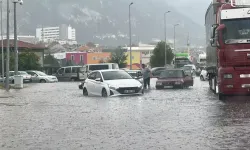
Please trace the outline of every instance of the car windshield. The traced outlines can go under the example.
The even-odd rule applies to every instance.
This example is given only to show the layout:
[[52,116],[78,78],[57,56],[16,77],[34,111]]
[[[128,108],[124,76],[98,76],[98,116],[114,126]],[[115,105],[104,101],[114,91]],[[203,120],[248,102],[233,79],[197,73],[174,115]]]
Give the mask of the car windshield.
[[183,74],[182,70],[169,70],[161,72],[160,77],[161,78],[182,78],[183,76]]
[[108,71],[106,72],[102,72],[103,78],[105,80],[113,80],[128,79],[132,79],[131,74],[130,76],[127,72],[123,71]]
[[249,18],[244,18],[246,19],[239,19],[223,20],[222,23],[225,24],[226,28],[223,33],[224,39],[226,44],[237,43],[237,41],[242,40],[249,40],[250,38],[250,22]]
[[46,76],[48,75],[42,72],[35,72],[40,76]]

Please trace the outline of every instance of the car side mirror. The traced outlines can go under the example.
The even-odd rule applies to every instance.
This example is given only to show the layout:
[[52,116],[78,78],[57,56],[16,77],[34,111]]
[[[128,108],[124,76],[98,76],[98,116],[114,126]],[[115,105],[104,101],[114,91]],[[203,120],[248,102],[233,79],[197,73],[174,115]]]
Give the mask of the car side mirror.
[[95,81],[100,82],[101,82],[101,78],[96,78]]

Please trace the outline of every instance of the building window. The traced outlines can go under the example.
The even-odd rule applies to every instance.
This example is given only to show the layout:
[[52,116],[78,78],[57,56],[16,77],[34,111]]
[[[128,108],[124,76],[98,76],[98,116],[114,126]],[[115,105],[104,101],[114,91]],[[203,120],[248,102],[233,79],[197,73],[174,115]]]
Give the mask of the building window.
[[95,60],[98,58],[94,57],[91,59]]
[[80,61],[83,62],[83,55],[80,55]]
[[71,59],[73,62],[74,58],[74,55],[71,55]]

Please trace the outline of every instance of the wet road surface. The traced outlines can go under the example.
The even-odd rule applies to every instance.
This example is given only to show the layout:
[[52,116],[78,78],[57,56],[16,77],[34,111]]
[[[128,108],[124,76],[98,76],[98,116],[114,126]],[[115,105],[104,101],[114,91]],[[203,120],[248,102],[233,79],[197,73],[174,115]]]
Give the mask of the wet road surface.
[[158,91],[153,88],[142,96],[102,98],[96,97],[82,97],[82,90],[78,90],[78,83],[31,84],[27,88],[20,90],[11,90],[9,98],[4,97],[5,92],[1,92],[0,105],[0,150],[8,150],[37,150],[41,149],[50,150],[58,149],[63,150],[75,149],[84,150],[100,149],[107,150],[122,150],[126,149],[143,150],[149,149],[154,150],[200,149],[204,150],[217,149],[250,149],[250,97],[246,98],[232,98],[225,101],[219,101],[217,97],[209,91],[207,82],[201,82],[197,77],[194,87],[188,89],[176,90],[160,90]]

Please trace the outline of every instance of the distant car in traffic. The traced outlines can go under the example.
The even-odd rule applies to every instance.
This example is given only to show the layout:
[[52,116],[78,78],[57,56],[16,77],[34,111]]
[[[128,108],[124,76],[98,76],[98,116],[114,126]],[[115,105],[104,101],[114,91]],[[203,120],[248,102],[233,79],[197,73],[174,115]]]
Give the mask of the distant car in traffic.
[[142,83],[143,83],[143,79],[141,70],[126,70],[126,72],[130,74],[133,78],[141,82]]
[[189,87],[194,85],[193,77],[185,74],[184,70],[180,69],[168,69],[163,71],[158,78],[158,80],[156,82],[156,89],[176,88],[184,88]]
[[58,82],[58,80],[56,76],[54,76],[48,75],[40,71],[37,71],[30,70],[26,71],[26,72],[31,75],[32,82],[41,83],[47,83]]
[[209,80],[208,79],[208,74],[206,68],[207,67],[204,67],[201,72],[200,76],[200,80],[203,81]]
[[151,71],[153,78],[155,78],[159,77],[162,71],[166,70],[166,67],[154,67],[156,68],[152,68]]
[[193,77],[196,73],[195,74],[196,69],[195,65],[191,64],[187,65],[185,65],[180,69],[183,69],[185,71],[189,70],[189,72],[190,70]]
[[92,71],[89,75],[87,79],[85,81],[83,88],[83,95],[87,96],[89,95],[93,95],[105,97],[111,96],[128,95],[139,95],[144,93],[143,85],[137,80],[135,79],[125,71],[121,70],[101,70],[97,71]]

